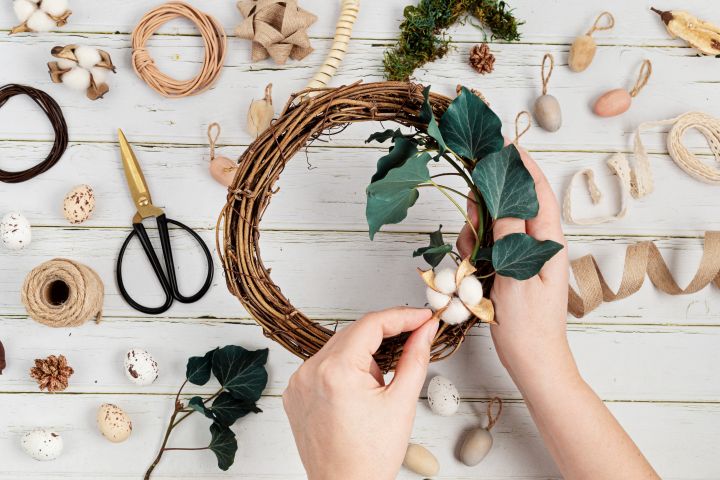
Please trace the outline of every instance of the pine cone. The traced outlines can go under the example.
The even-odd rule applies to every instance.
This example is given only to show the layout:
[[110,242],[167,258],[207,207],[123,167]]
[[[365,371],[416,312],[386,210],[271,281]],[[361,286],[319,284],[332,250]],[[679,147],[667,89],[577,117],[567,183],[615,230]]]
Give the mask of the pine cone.
[[52,355],[44,359],[35,359],[35,366],[30,371],[30,375],[38,382],[40,390],[46,390],[49,392],[57,392],[65,390],[68,386],[68,379],[75,372],[67,363],[67,358],[63,355],[58,356]]
[[494,70],[495,56],[491,53],[487,42],[479,45],[475,45],[471,50],[469,60],[470,65],[479,73],[482,74],[490,73]]

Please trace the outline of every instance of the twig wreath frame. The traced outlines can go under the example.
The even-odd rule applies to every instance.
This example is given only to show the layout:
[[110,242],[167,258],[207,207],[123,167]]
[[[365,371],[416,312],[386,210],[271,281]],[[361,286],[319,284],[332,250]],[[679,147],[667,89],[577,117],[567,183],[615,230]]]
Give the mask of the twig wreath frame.
[[[330,339],[334,331],[316,323],[294,307],[270,277],[270,271],[264,266],[260,253],[260,221],[275,191],[274,186],[285,166],[297,152],[321,135],[329,135],[354,123],[372,121],[394,122],[407,127],[423,128],[427,125],[418,118],[424,101],[423,86],[413,83],[391,82],[357,83],[342,87],[306,90],[291,96],[279,118],[251,144],[239,160],[237,171],[218,221],[217,240],[228,288],[263,328],[264,334],[301,358],[310,358]],[[442,323],[431,350],[431,361],[441,360],[452,354],[462,342],[466,333],[478,320],[474,318],[458,326]],[[385,339],[374,358],[384,372],[395,368],[407,334]],[[452,100],[448,97],[431,92],[429,100],[435,115],[440,116],[446,111]],[[484,282],[485,293],[489,294],[492,282]],[[484,241],[486,247],[492,240],[489,234]]]

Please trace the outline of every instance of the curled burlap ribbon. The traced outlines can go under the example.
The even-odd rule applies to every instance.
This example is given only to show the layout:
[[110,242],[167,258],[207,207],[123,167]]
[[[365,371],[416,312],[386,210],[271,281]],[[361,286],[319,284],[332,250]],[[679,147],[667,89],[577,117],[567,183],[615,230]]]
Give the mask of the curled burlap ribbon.
[[624,269],[620,286],[617,292],[613,292],[607,284],[595,260],[590,254],[571,262],[571,267],[577,283],[579,294],[569,286],[568,310],[573,316],[580,318],[596,308],[604,301],[611,302],[625,298],[637,292],[643,285],[646,273],[655,287],[669,295],[682,295],[696,293],[713,282],[720,289],[720,232],[706,232],[704,251],[697,273],[687,287],[683,289],[679,287],[655,244],[649,241],[642,242],[629,246],[626,252]]
[[30,317],[38,322],[51,327],[73,327],[81,325],[91,318],[95,318],[96,322],[100,322],[102,315],[104,288],[102,281],[95,271],[84,265],[65,259],[55,259],[44,263],[33,269],[25,279],[21,294],[21,299]]

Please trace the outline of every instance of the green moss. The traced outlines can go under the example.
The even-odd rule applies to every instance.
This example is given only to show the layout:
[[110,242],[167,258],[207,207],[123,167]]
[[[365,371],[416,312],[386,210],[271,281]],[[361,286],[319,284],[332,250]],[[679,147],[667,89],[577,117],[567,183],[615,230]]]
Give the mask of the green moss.
[[404,20],[400,26],[400,34],[397,44],[386,51],[384,61],[385,75],[388,80],[408,80],[416,68],[445,56],[449,50],[450,38],[445,35],[445,30],[455,23],[469,16],[475,17],[490,30],[492,39],[499,39],[507,41],[516,41],[521,38],[517,27],[523,23],[517,21],[503,0],[420,0],[417,6],[409,6],[404,9]]

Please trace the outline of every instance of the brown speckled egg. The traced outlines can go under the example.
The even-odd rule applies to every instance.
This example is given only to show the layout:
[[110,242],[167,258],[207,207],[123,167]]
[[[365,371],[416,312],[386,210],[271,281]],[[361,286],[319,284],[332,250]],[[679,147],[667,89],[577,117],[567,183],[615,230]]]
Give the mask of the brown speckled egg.
[[118,443],[125,441],[130,435],[132,431],[132,424],[128,415],[118,406],[111,404],[102,404],[99,409],[97,415],[97,421],[100,432],[111,442]]
[[63,213],[66,219],[72,224],[79,224],[87,220],[92,215],[95,205],[95,198],[93,190],[89,185],[79,185],[72,189],[65,197],[63,207]]

